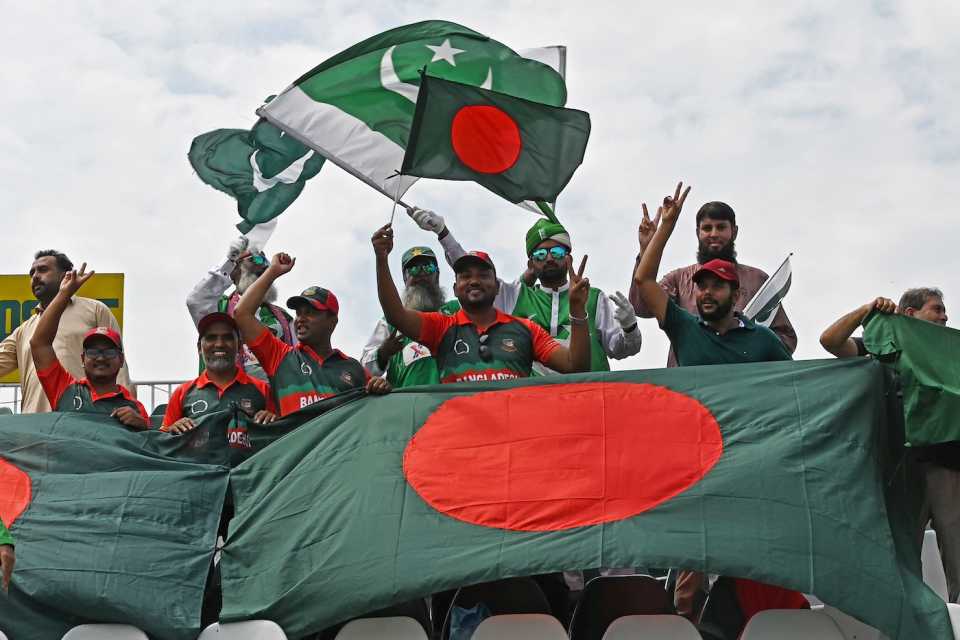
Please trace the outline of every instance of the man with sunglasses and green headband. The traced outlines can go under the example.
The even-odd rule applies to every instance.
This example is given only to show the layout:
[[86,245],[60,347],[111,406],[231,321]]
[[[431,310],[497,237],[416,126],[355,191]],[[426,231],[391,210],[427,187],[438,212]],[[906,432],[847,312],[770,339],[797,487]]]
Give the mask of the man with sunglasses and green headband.
[[[568,269],[572,261],[572,243],[568,232],[561,224],[540,218],[527,232],[525,246],[528,259],[527,269],[520,278],[512,282],[500,281],[500,287],[494,305],[506,313],[532,320],[563,344],[568,344],[571,333]],[[586,305],[587,321],[591,344],[591,371],[606,371],[610,369],[608,358],[622,359],[638,353],[641,347],[641,338],[636,315],[630,302],[621,292],[610,298],[598,288],[591,287]],[[451,264],[465,253],[446,225],[442,217],[430,211],[414,208],[407,212],[422,229],[436,233],[448,260]],[[548,368],[537,366],[536,371],[540,374],[552,373]]]
[[[438,371],[428,348],[400,333],[383,318],[377,324],[372,336],[363,350],[360,361],[372,375],[382,375],[396,388],[439,383]],[[456,299],[447,301],[445,292],[439,283],[439,267],[435,253],[428,247],[417,246],[409,249],[402,256],[401,263],[404,285],[402,298],[404,307],[421,312],[439,312],[449,317],[459,311],[460,305]]]
[[[211,269],[189,294],[186,303],[194,323],[198,325],[201,319],[213,312],[227,313],[232,316],[241,296],[269,266],[269,261],[262,251],[250,250],[248,238],[241,236],[231,243],[224,263]],[[257,310],[257,319],[285,344],[293,346],[297,343],[292,324],[292,317],[275,303],[277,296],[276,287],[271,287],[265,294],[264,301]],[[237,355],[237,363],[247,374],[262,380],[268,380],[267,376],[253,352],[243,344]],[[232,284],[235,288],[231,294],[225,294]],[[201,357],[201,371],[204,369]]]

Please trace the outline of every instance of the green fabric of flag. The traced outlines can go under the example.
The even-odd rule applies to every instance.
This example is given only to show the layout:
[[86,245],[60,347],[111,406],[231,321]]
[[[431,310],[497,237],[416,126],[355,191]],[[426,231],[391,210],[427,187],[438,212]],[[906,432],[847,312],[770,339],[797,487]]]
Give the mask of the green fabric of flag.
[[903,391],[903,401],[906,423],[905,441],[911,446],[923,446],[949,442],[960,441],[960,331],[933,323],[897,314],[883,314],[875,313],[866,321],[863,337],[867,350],[892,364],[900,374]]
[[5,525],[1,519],[0,522],[0,545],[13,545],[14,543],[13,539]]
[[893,375],[871,358],[710,366],[541,378],[534,380],[420,387],[347,403],[310,422],[231,471],[236,510],[223,556],[224,622],[258,617],[275,620],[294,638],[366,612],[453,587],[506,577],[601,566],[676,566],[753,579],[811,593],[897,639],[952,638],[944,602],[922,583],[914,521],[907,515],[919,496],[903,474],[896,394],[886,393]]
[[237,201],[238,211],[243,221],[236,226],[243,233],[247,233],[253,226],[270,221],[284,212],[300,194],[306,182],[320,171],[324,158],[262,118],[251,130],[233,129],[219,129],[197,136],[192,142],[188,156],[190,162],[200,179],[208,185],[229,195]]
[[403,174],[431,178],[474,181],[511,202],[536,201],[554,201],[582,162],[590,132],[590,118],[585,112],[546,105],[467,85],[425,75],[422,80],[410,138],[401,170]]
[[[207,430],[218,424],[220,442],[225,442],[224,420],[210,422],[190,439],[181,440],[159,431],[132,432],[109,417],[72,413],[51,413],[0,418],[0,515],[17,539],[17,562],[8,596],[0,596],[0,628],[12,638],[59,638],[73,625],[97,622],[132,623],[158,640],[194,640],[200,632],[200,607],[205,583],[213,557],[217,529],[228,481],[228,468],[192,460],[186,449],[198,452],[218,440]],[[185,449],[178,458],[168,450],[174,441]]]

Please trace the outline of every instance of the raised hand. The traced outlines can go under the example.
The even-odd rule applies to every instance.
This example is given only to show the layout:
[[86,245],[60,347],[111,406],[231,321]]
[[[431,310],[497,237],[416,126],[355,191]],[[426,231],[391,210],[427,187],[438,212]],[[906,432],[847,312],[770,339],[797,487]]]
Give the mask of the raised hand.
[[86,263],[83,263],[79,270],[74,270],[66,272],[60,284],[59,290],[66,293],[69,297],[75,295],[80,288],[95,274],[95,271],[86,272]]
[[290,272],[293,268],[295,264],[295,260],[296,259],[285,253],[278,253],[273,256],[269,269],[274,275],[278,277]]
[[566,259],[567,263],[569,283],[569,304],[571,312],[578,316],[582,316],[586,313],[585,309],[590,287],[589,279],[583,276],[588,256],[584,255],[582,259],[578,270],[574,271],[572,264],[572,258],[568,255]]
[[445,221],[443,217],[429,210],[421,209],[417,207],[406,208],[407,213],[420,228],[426,231],[433,232],[439,236],[445,228]]
[[387,224],[377,230],[373,235],[371,239],[376,257],[385,257],[393,250],[393,232],[391,224]]
[[883,297],[879,297],[867,305],[870,311],[875,310],[881,313],[888,314],[895,313],[897,306],[893,300]]
[[646,203],[642,203],[643,216],[638,231],[639,246],[642,251],[646,249],[659,225],[662,211],[662,207],[659,208],[656,216],[651,222]]
[[667,196],[664,198],[662,206],[658,210],[657,218],[666,224],[674,225],[679,217],[681,211],[686,198],[691,188],[689,186],[683,191],[683,183],[679,182],[677,186],[673,197]]

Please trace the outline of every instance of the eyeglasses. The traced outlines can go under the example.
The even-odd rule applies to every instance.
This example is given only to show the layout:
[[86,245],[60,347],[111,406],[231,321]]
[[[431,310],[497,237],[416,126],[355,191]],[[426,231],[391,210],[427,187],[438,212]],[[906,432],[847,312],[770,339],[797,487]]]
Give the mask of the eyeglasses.
[[492,351],[490,346],[486,344],[490,334],[484,334],[479,337],[479,355],[483,361],[488,362],[492,360]]
[[531,252],[530,257],[534,260],[539,262],[546,261],[548,253],[556,260],[559,261],[565,258],[569,254],[569,250],[563,246],[555,246],[548,249],[546,248],[538,248]]
[[118,348],[86,348],[83,352],[86,358],[91,359],[101,358],[108,359],[112,359],[118,357],[121,352]]
[[416,277],[422,274],[427,275],[433,274],[438,272],[438,266],[434,263],[431,262],[423,264],[405,268],[408,275]]
[[260,267],[265,267],[269,265],[269,262],[264,254],[260,253],[256,253],[248,256],[246,259],[250,261],[254,265]]

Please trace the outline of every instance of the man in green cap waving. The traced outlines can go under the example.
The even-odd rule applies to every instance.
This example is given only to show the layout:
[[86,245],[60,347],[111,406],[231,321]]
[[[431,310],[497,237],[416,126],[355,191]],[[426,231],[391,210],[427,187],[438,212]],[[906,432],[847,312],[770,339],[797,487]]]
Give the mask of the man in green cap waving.
[[[378,322],[370,339],[362,351],[360,361],[371,375],[382,375],[396,388],[439,383],[439,372],[427,347],[399,333],[397,329],[381,318]],[[401,263],[404,286],[402,297],[403,307],[422,312],[438,312],[451,316],[461,309],[457,299],[446,301],[446,293],[439,283],[439,265],[434,251],[428,247],[418,246],[408,249],[402,256]]]
[[[542,327],[563,344],[568,344],[570,336],[568,265],[572,262],[572,244],[569,234],[561,224],[540,218],[526,234],[527,270],[514,282],[501,282],[494,306],[506,313],[531,320]],[[606,371],[610,369],[608,358],[622,359],[638,353],[641,347],[641,338],[633,306],[620,291],[610,298],[599,289],[591,286],[586,307],[591,347],[591,371]],[[407,212],[422,229],[436,233],[445,251],[447,261],[451,264],[466,253],[451,233],[442,217],[430,211],[414,208]],[[548,369],[538,367],[538,374],[551,373]]]

